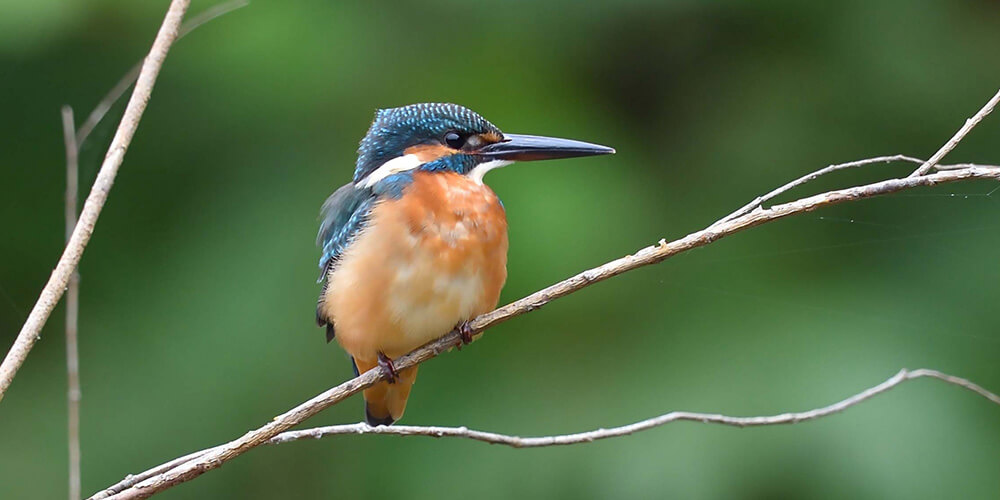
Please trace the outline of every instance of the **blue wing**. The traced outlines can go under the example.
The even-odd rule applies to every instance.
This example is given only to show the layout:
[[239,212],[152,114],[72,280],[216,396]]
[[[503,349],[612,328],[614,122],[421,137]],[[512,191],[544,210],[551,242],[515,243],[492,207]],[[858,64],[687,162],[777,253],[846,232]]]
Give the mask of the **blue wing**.
[[350,183],[339,188],[326,200],[321,210],[321,224],[317,237],[317,245],[322,246],[322,255],[319,262],[321,273],[318,282],[323,281],[331,268],[335,265],[346,248],[366,225],[376,199],[375,194],[369,189],[357,189],[354,184]]
[[[353,183],[348,183],[337,190],[326,200],[321,210],[321,223],[316,242],[322,247],[322,255],[319,262],[321,273],[318,282],[324,281],[343,253],[357,235],[366,226],[372,209],[376,200],[375,194],[369,189],[357,189]],[[317,304],[316,319],[318,326],[326,326],[326,338],[329,343],[335,336],[333,320],[324,316],[321,312],[327,284],[325,282]]]

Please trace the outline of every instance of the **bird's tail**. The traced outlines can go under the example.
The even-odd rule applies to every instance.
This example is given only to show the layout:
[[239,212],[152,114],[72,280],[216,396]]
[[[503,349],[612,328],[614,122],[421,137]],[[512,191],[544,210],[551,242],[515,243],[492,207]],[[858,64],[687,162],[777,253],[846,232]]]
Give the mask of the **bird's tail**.
[[[401,418],[404,412],[408,397],[417,374],[417,366],[398,371],[396,382],[391,384],[387,382],[380,382],[364,390],[365,408],[365,420],[370,426],[385,425],[390,425]],[[377,361],[370,362],[354,359],[358,372],[363,373],[377,366]]]

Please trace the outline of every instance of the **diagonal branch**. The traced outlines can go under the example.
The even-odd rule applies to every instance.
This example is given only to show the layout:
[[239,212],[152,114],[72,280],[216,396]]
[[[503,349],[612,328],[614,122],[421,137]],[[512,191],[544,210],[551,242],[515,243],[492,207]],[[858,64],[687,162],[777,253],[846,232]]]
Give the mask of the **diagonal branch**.
[[[840,412],[886,392],[910,380],[924,377],[935,378],[973,392],[1000,406],[1000,397],[968,380],[928,369],[903,370],[877,385],[830,405],[802,412],[756,417],[735,417],[716,414],[676,411],[623,426],[564,435],[533,437],[524,437],[474,430],[463,427],[418,426],[401,425],[372,427],[363,422],[354,424],[334,425],[281,433],[267,441],[267,445],[279,444],[308,439],[319,439],[331,436],[373,434],[435,437],[455,437],[519,448],[528,448],[578,444],[628,435],[679,421],[690,421],[739,427],[767,426],[797,423],[817,419]],[[122,481],[93,496],[89,500],[105,499],[151,477],[220,448],[214,447],[189,454],[138,474],[129,476]]]
[[191,0],[172,0],[171,4],[151,49],[144,62],[133,93],[91,191],[80,214],[80,218],[62,255],[10,350],[0,366],[0,401],[40,335],[41,330],[55,306],[61,298],[72,275],[75,271],[94,229],[122,161],[149,100],[157,76],[169,49],[176,37],[183,16]]
[[967,119],[963,126],[930,158],[910,174],[910,177],[925,175],[933,168],[950,152],[960,143],[968,133],[981,122],[981,120],[991,113],[1000,102],[1000,89],[972,118]]
[[[490,327],[539,308],[552,301],[598,282],[641,267],[658,263],[682,252],[707,245],[721,238],[765,223],[832,205],[869,198],[924,186],[974,179],[1000,180],[1000,166],[971,165],[963,168],[940,169],[937,173],[882,181],[823,193],[764,209],[755,202],[749,211],[743,208],[704,229],[669,243],[664,240],[655,245],[581,273],[474,319],[468,323],[467,333],[478,334]],[[255,447],[266,443],[312,416],[390,375],[384,368],[371,370],[326,391],[274,418],[267,424],[228,443],[172,461],[172,467],[160,466],[157,473],[108,498],[121,499],[146,498],[211,470]],[[404,369],[418,364],[462,344],[461,335],[455,330],[393,361],[396,369]],[[934,377],[969,388],[994,401],[996,396],[970,382],[928,370],[901,372],[897,377],[907,377],[907,373]],[[895,159],[915,161],[898,155],[827,167],[819,172]],[[775,191],[781,192],[806,182],[816,176],[806,176]],[[857,396],[859,402],[887,389],[887,387],[867,396],[863,395],[887,384],[894,385],[891,380]],[[929,168],[933,168],[944,154],[940,154]],[[775,196],[773,192],[759,199],[763,200]],[[967,134],[967,130],[958,137],[958,142]],[[981,110],[977,115],[980,119],[986,114]]]
[[824,168],[805,175],[756,198],[739,209],[716,222],[713,226],[726,222],[750,212],[754,209],[784,193],[822,176],[836,171],[879,163],[887,163],[899,161],[904,161],[921,164],[923,160],[900,154],[876,157],[838,164],[830,165]]
[[[755,226],[822,207],[893,193],[913,188],[972,179],[987,179],[1000,180],[1000,166],[979,166],[943,171],[925,176],[894,179],[827,192],[765,209],[759,208],[726,222],[717,224],[669,243],[661,240],[659,244],[644,248],[633,254],[583,272],[477,318],[468,324],[473,333],[480,333],[488,328],[537,309],[552,301],[598,282],[638,268],[657,263],[683,252],[707,245],[719,239]],[[386,378],[387,374],[382,368],[372,370],[326,391],[274,418],[265,426],[249,432],[237,439],[196,456],[145,480],[109,498],[120,499],[144,498],[194,478],[289,430],[312,416],[375,383]],[[462,343],[459,332],[454,331],[394,361],[397,370],[420,364]]]
[[[141,70],[143,61],[139,61],[109,90],[76,131],[76,143],[78,147],[82,146],[93,130],[111,108],[137,79]],[[249,0],[233,0],[212,7],[202,12],[183,23],[180,27],[175,41],[179,40],[202,25],[232,11],[248,5]]]

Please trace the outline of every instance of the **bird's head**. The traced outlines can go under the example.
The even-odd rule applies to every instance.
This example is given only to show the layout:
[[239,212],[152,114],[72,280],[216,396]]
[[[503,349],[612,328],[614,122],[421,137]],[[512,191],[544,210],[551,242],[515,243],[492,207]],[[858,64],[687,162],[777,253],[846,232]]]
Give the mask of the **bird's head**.
[[391,175],[418,170],[437,172],[449,171],[472,177],[479,183],[487,171],[519,161],[567,158],[615,153],[614,148],[567,139],[502,133],[498,128],[478,114],[462,106],[446,103],[422,103],[396,108],[379,110],[368,132],[361,142],[353,183],[359,187],[372,187]]

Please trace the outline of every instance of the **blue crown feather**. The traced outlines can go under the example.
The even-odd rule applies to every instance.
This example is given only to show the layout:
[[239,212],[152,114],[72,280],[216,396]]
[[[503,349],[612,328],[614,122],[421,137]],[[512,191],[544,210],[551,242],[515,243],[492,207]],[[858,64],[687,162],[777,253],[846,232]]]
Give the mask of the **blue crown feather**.
[[452,129],[475,134],[492,133],[503,135],[499,129],[480,115],[465,107],[449,103],[422,103],[395,108],[379,110],[368,132],[360,144],[353,182],[358,183],[390,159],[401,156],[406,148],[440,137]]

